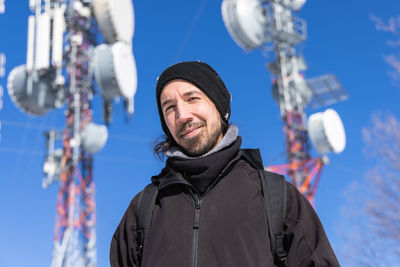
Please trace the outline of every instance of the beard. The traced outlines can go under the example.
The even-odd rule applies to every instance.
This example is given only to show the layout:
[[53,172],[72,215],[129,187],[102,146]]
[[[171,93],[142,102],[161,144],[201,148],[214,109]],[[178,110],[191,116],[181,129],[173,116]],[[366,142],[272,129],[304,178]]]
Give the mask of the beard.
[[182,138],[179,143],[179,144],[183,149],[186,154],[190,156],[198,156],[206,154],[209,151],[216,145],[219,140],[219,138],[222,134],[222,131],[220,123],[216,123],[215,125],[211,125],[209,133],[207,130],[207,123],[204,121],[197,122],[189,122],[185,124],[180,128],[178,132],[180,137],[182,132],[184,132],[187,128],[196,127],[200,127],[202,128],[200,133],[190,138]]

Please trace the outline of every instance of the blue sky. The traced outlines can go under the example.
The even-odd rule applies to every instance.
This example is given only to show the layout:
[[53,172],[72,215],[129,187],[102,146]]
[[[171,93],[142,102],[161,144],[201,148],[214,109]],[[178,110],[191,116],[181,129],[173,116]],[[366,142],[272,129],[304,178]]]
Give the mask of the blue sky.
[[[152,144],[161,132],[155,100],[155,85],[157,76],[169,65],[184,60],[201,60],[209,63],[219,72],[233,96],[231,121],[239,127],[239,133],[243,138],[243,147],[260,148],[265,165],[285,163],[284,144],[278,105],[272,100],[270,76],[265,66],[266,60],[259,51],[245,53],[234,42],[225,28],[221,14],[221,1],[201,0],[135,1],[135,33],[133,41],[133,48],[138,70],[138,88],[135,100],[135,114],[128,124],[124,119],[122,105],[115,106],[113,122],[109,129],[110,136],[105,148],[94,157],[94,177],[96,186],[98,266],[108,266],[108,250],[112,235],[132,197],[150,181],[150,177],[161,170],[164,164],[153,157]],[[397,0],[367,1],[344,0],[330,1],[325,0],[313,1],[309,0],[298,14],[308,22],[308,40],[297,48],[308,63],[307,78],[329,73],[335,74],[350,95],[349,100],[330,106],[340,114],[345,126],[347,137],[347,147],[341,155],[330,155],[331,163],[324,168],[316,200],[316,209],[335,250],[340,250],[341,240],[336,227],[342,220],[340,210],[345,203],[342,192],[354,181],[361,180],[372,162],[367,160],[364,154],[361,130],[369,125],[372,113],[378,111],[390,111],[400,118],[400,88],[396,87],[387,74],[391,70],[382,57],[397,51],[393,48],[388,47],[385,42],[393,37],[388,33],[377,31],[370,18],[370,14],[386,19],[400,14],[400,5]],[[3,98],[4,106],[0,112],[1,128],[0,157],[0,266],[50,266],[58,186],[57,183],[46,190],[41,189],[42,169],[45,151],[43,131],[53,128],[62,129],[64,125],[63,110],[55,110],[42,117],[27,116],[14,106],[6,92]],[[0,51],[7,56],[6,75],[16,66],[25,63],[28,1],[7,0],[5,14],[0,15]],[[102,123],[101,99],[98,95],[94,101],[94,121]],[[0,82],[6,91],[6,76]],[[308,115],[322,110],[307,110]]]

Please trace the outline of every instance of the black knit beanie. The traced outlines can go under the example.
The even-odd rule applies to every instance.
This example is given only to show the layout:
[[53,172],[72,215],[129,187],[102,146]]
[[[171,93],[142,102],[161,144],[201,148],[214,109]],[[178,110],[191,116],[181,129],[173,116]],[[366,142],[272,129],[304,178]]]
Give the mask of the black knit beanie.
[[172,137],[165,122],[160,102],[160,95],[165,85],[172,80],[179,79],[189,81],[205,93],[215,105],[220,114],[222,119],[227,123],[231,113],[230,106],[231,96],[224,83],[216,71],[206,63],[198,61],[189,61],[187,62],[183,62],[173,65],[168,68],[159,76],[156,87],[156,99],[162,128],[166,135]]

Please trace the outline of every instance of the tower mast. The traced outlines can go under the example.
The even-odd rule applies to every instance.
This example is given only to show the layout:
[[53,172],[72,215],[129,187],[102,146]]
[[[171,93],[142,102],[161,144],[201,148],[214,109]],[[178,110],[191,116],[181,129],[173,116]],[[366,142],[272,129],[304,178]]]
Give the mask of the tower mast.
[[52,267],[65,266],[96,266],[96,236],[95,187],[92,170],[93,162],[92,155],[85,150],[81,143],[81,131],[87,124],[92,122],[92,111],[89,106],[93,91],[89,69],[89,49],[95,45],[93,41],[94,37],[91,31],[91,18],[83,16],[74,10],[71,4],[67,10],[67,54],[66,63],[69,82],[69,87],[67,92],[66,127],[62,135],[64,153],[61,158],[60,186],[57,201],[55,235],[52,262]]
[[[346,99],[347,95],[332,74],[312,79],[305,80],[301,72],[307,68],[302,57],[296,54],[295,46],[307,39],[306,23],[303,19],[293,16],[293,11],[298,11],[307,0],[224,0],[222,4],[222,13],[225,24],[229,32],[238,45],[247,50],[259,48],[268,59],[273,50],[274,61],[268,64],[268,68],[273,77],[272,93],[279,107],[283,125],[287,159],[288,163],[274,166],[267,166],[269,170],[288,175],[292,183],[312,202],[317,188],[323,165],[327,162],[327,157],[323,155],[312,158],[310,154],[309,138],[318,151],[323,154],[333,151],[339,153],[345,148],[345,136],[343,126],[339,117],[334,110],[326,110],[327,114],[317,113],[311,116],[307,122],[305,111],[306,106],[310,104],[313,99],[320,99],[322,94],[325,98],[318,104],[322,106]],[[338,127],[325,127],[333,124]],[[336,133],[339,139],[332,138]]]
[[[95,92],[93,77],[100,89],[104,104],[104,120],[108,125],[112,119],[111,108],[115,98],[123,98],[128,116],[133,114],[133,101],[137,85],[136,66],[132,51],[132,40],[134,29],[133,5],[131,0],[29,0],[29,6],[34,15],[30,15],[28,21],[28,43],[26,64],[13,68],[8,78],[8,90],[13,103],[25,113],[42,116],[52,109],[61,107],[66,104],[65,115],[66,123],[64,132],[50,131],[46,133],[47,143],[47,154],[43,169],[45,176],[41,184],[45,189],[54,182],[59,182],[59,190],[57,202],[53,252],[51,267],[96,267],[96,235],[95,186],[93,178],[93,155],[102,149],[108,137],[107,127],[93,123],[91,103]],[[96,45],[98,29],[102,32],[105,44]]]
[[298,62],[303,59],[296,54],[295,46],[306,39],[306,24],[304,20],[293,17],[292,12],[288,6],[284,6],[281,1],[277,1],[271,0],[268,10],[270,13],[270,17],[274,19],[271,25],[271,30],[274,34],[273,41],[275,56],[275,61],[269,64],[269,69],[272,75],[276,77],[273,81],[273,94],[278,104],[283,124],[283,129],[285,141],[287,159],[288,163],[281,165],[268,167],[269,170],[275,171],[289,175],[290,179],[307,198],[312,202],[317,187],[323,164],[322,157],[312,159],[310,155],[310,146],[308,142],[306,122],[305,107],[310,101],[312,93],[299,71],[303,70]]

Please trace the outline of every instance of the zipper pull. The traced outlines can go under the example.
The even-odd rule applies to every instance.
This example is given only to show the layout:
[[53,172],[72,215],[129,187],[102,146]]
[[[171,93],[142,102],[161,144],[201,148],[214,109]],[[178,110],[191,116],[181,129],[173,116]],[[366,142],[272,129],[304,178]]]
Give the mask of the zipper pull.
[[200,200],[198,196],[196,196],[195,199],[195,211],[194,216],[193,229],[199,229],[200,210]]

